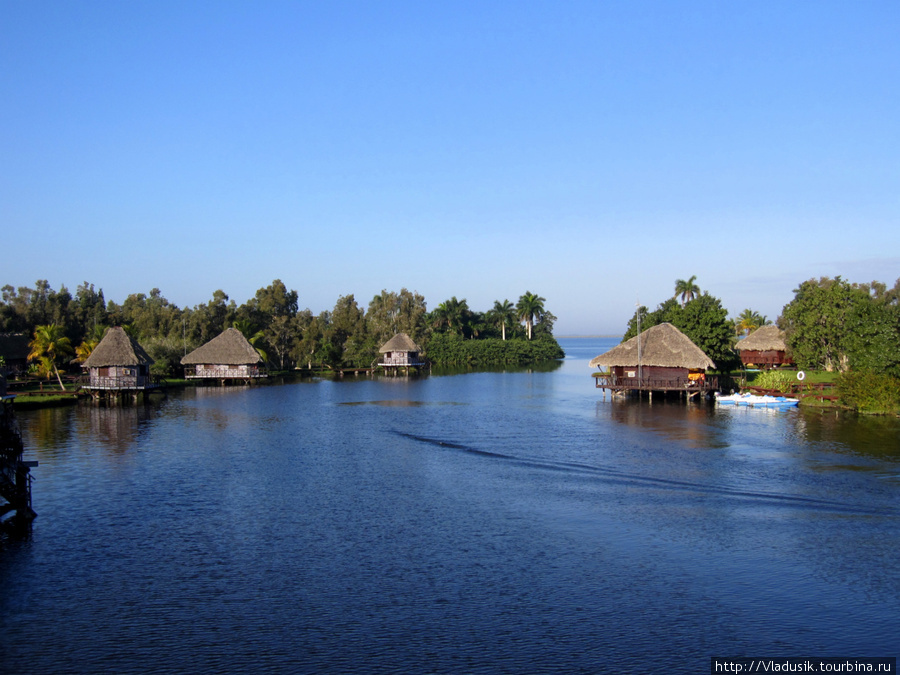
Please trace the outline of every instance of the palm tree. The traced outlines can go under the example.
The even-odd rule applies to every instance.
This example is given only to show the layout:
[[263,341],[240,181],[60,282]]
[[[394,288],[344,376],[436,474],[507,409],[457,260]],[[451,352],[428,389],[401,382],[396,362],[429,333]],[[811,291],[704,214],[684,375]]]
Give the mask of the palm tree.
[[528,339],[532,340],[532,329],[535,318],[540,319],[544,312],[543,303],[546,299],[528,291],[520,297],[516,306],[516,310],[518,318],[525,322]]
[[29,345],[30,349],[28,360],[35,360],[39,362],[42,370],[49,376],[51,371],[55,373],[62,390],[66,390],[56,364],[64,356],[73,352],[70,339],[64,335],[61,327],[55,324],[36,326],[33,339]]
[[466,299],[459,301],[454,295],[452,298],[440,304],[431,314],[431,321],[436,328],[446,325],[449,330],[455,333],[461,333],[465,325],[470,314]]
[[675,283],[675,297],[681,297],[681,302],[682,308],[688,302],[694,299],[700,292],[700,288],[694,283],[697,277],[695,275],[686,280],[678,279]]
[[102,325],[95,324],[91,331],[83,339],[81,344],[75,350],[75,355],[78,362],[83,364],[100,342],[105,335],[106,327]]
[[771,323],[766,317],[748,308],[743,311],[734,321],[735,329],[736,334],[748,334],[760,327]]
[[88,338],[85,338],[79,346],[75,350],[76,360],[80,363],[84,363],[99,343],[99,341]]
[[264,331],[254,331],[254,326],[249,320],[245,319],[233,321],[233,327],[240,331],[242,334],[254,348],[264,362],[268,363],[267,353],[263,350],[261,346],[257,346],[257,342],[262,342],[264,339]]
[[517,317],[515,306],[507,298],[503,301],[496,300],[493,307],[488,313],[488,321],[492,324],[497,325],[501,328],[502,339],[506,341],[506,327],[513,324]]

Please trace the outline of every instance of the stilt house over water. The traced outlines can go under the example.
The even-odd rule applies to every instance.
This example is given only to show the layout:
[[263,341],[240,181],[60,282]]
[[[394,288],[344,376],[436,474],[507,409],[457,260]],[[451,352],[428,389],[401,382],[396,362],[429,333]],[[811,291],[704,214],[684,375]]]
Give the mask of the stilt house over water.
[[425,360],[420,356],[421,348],[405,333],[398,333],[382,346],[379,351],[382,355],[379,365],[387,369],[418,367],[425,365]]
[[258,378],[267,377],[264,361],[260,355],[239,330],[235,328],[228,328],[219,335],[181,359],[181,363],[185,366],[185,377],[191,379],[217,379],[223,382],[227,380],[241,380],[248,382]]
[[714,362],[683,333],[670,323],[663,323],[652,327],[590,361],[590,367],[605,367],[607,371],[595,374],[596,387],[615,391],[681,392],[690,395],[712,391],[718,388],[718,378],[707,376],[706,371],[715,367]]
[[759,328],[738,343],[736,347],[739,352],[742,363],[746,366],[754,366],[758,368],[768,368],[793,364],[793,360],[787,355],[787,348],[784,337],[784,333],[776,325],[770,324]]
[[82,388],[97,391],[138,391],[150,389],[156,386],[151,377],[149,370],[154,361],[137,341],[129,336],[122,327],[113,327],[108,329],[102,340],[81,366],[89,374],[89,383]]

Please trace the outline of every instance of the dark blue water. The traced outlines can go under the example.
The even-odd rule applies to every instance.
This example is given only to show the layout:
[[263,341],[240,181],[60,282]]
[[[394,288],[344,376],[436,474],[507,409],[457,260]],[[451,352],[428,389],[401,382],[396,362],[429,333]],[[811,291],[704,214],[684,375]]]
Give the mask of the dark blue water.
[[32,459],[39,459],[33,501],[38,514],[31,539],[0,549],[0,671],[14,673],[376,672],[431,673],[708,672],[710,656],[896,656],[900,642],[900,423],[809,413],[604,401],[594,388],[587,361],[610,346],[602,340],[562,340],[569,358],[550,372],[490,373],[190,390],[146,407],[104,408],[85,406],[18,414]]

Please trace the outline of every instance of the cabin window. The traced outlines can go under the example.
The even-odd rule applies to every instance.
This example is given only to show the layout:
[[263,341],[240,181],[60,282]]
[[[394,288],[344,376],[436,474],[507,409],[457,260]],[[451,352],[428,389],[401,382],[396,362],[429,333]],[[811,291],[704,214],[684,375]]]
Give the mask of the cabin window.
[[636,371],[627,371],[626,373],[626,377],[631,378],[635,378],[636,376]]

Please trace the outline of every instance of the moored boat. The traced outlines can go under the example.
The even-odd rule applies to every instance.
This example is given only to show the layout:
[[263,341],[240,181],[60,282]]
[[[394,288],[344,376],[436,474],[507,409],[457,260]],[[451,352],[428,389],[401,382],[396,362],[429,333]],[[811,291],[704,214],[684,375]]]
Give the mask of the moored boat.
[[744,394],[737,394],[725,395],[717,394],[715,399],[717,404],[724,405],[771,408],[784,408],[795,407],[799,404],[799,399],[780,396],[758,395],[746,393]]

